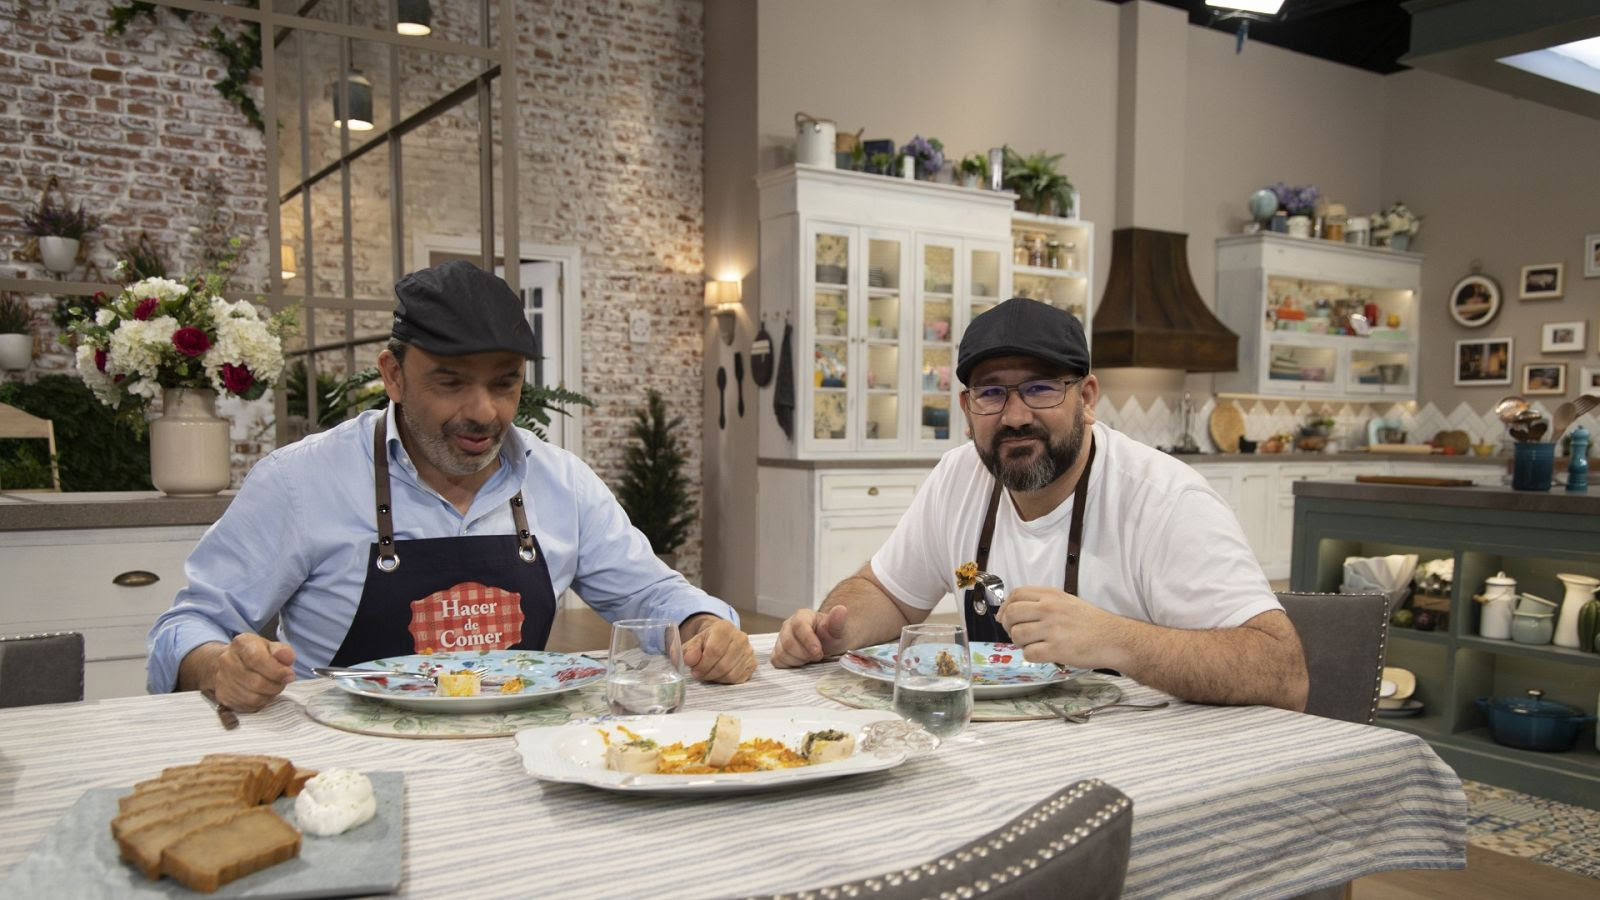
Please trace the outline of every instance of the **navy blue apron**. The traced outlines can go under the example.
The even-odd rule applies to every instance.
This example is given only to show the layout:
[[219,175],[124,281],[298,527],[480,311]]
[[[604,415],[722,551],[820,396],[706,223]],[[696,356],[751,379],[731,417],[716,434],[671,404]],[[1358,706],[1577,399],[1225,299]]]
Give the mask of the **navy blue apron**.
[[377,541],[371,547],[360,604],[331,665],[345,666],[387,657],[434,651],[485,649],[544,649],[557,607],[551,579],[537,539],[530,533],[520,490],[510,501],[517,534],[470,536],[396,541],[394,537],[386,443],[386,420],[379,417],[374,435]]
[[[1078,565],[1081,552],[1083,521],[1089,480],[1095,455],[1095,445],[1091,439],[1086,464],[1074,492],[1074,506],[1070,516],[1069,543],[1064,579],[1064,589],[1068,594],[1078,595]],[[965,617],[969,642],[981,641],[1011,643],[1009,635],[990,609],[982,586],[978,583],[966,592]],[[980,535],[975,560],[978,571],[985,571],[992,541],[998,505],[1003,487],[997,477],[992,490]]]

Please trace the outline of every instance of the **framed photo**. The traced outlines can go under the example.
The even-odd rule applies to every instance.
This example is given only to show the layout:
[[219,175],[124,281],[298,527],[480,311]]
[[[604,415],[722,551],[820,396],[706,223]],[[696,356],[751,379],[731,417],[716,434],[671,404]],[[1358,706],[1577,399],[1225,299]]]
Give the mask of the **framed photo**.
[[1499,311],[1501,304],[1501,289],[1495,281],[1484,275],[1470,274],[1456,283],[1450,294],[1450,315],[1459,324],[1466,327],[1481,327],[1493,319]]
[[1521,270],[1519,299],[1525,300],[1536,299],[1551,299],[1560,298],[1563,293],[1563,277],[1564,263],[1553,263],[1524,266]]
[[1593,233],[1585,236],[1584,249],[1584,273],[1586,278],[1593,278],[1600,277],[1600,233]]
[[1560,395],[1566,392],[1565,378],[1566,363],[1559,363],[1536,362],[1523,365],[1522,391],[1523,395]]
[[1457,361],[1454,384],[1458,386],[1475,386],[1510,385],[1512,381],[1512,361],[1513,339],[1509,337],[1473,340],[1456,341],[1456,353]]
[[1579,393],[1587,393],[1600,391],[1600,367],[1583,367],[1580,371],[1580,380],[1577,387]]
[[1541,352],[1581,352],[1585,350],[1587,321],[1580,321],[1545,323],[1542,330]]

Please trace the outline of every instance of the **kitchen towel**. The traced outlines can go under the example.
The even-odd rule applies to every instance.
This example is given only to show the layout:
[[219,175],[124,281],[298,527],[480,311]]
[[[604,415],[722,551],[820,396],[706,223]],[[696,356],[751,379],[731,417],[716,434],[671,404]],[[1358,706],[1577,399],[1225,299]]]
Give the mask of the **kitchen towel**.
[[789,439],[793,441],[795,398],[795,378],[791,348],[792,326],[786,322],[781,343],[774,395],[774,411],[779,424]]

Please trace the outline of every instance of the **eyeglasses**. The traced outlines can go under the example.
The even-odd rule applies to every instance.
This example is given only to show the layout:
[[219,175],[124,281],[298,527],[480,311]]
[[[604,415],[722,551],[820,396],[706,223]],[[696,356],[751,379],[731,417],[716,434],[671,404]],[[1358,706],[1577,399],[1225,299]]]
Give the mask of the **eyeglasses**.
[[1034,409],[1045,409],[1057,407],[1063,403],[1069,390],[1082,381],[1082,377],[1070,380],[1061,378],[1031,380],[1012,385],[986,385],[969,388],[964,392],[968,398],[968,406],[971,412],[978,415],[992,415],[1000,413],[1004,409],[1010,392],[1015,391],[1027,407]]

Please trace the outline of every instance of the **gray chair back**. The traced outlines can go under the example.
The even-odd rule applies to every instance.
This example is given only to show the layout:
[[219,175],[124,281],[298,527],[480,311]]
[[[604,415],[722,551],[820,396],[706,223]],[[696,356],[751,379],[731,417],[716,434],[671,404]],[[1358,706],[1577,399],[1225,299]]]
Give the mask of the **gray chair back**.
[[1073,783],[984,835],[922,864],[846,883],[772,896],[767,900],[807,900],[844,897],[889,900],[948,897],[1021,898],[1054,897],[1113,900],[1121,895],[1128,864],[1133,814],[1132,801],[1120,791],[1096,778]]
[[83,699],[85,664],[83,635],[74,631],[0,637],[0,708],[79,701]]
[[1369,725],[1375,718],[1389,623],[1388,599],[1381,593],[1356,594],[1280,592],[1277,596],[1299,634],[1304,650],[1309,679],[1307,713]]

